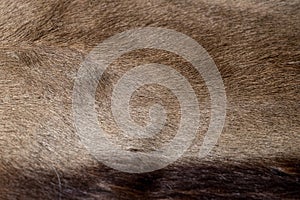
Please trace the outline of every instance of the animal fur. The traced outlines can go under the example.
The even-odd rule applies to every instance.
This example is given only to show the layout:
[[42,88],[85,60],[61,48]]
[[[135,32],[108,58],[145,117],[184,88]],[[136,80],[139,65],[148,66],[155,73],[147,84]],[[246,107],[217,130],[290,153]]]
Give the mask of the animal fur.
[[[0,5],[0,199],[238,199],[242,198],[255,199],[300,199],[300,144],[300,87],[300,4],[298,0],[285,1],[281,0],[259,1],[192,0],[182,1],[157,0],[91,1],[83,0],[25,1],[3,0]],[[143,174],[129,174],[110,169],[93,158],[81,143],[74,126],[72,112],[72,96],[74,80],[81,63],[89,52],[103,40],[113,35],[137,27],[162,27],[172,29],[192,37],[206,49],[216,63],[224,82],[227,98],[227,114],[225,126],[216,146],[206,158],[200,159],[196,157],[208,124],[210,106],[208,92],[202,79],[184,59],[169,52],[147,49],[132,52],[124,55],[113,63],[100,81],[96,96],[99,120],[112,139],[121,137],[109,109],[109,97],[114,84],[124,71],[143,63],[156,62],[172,66],[188,77],[199,99],[203,124],[193,145],[180,160],[161,170]],[[132,116],[140,125],[148,121],[147,105],[164,98],[164,105],[168,111],[169,122],[162,135],[150,141],[127,141],[134,151],[147,151],[160,146],[174,136],[178,123],[177,109],[179,105],[169,91],[157,86],[148,86],[137,92],[132,99]],[[152,94],[158,95],[151,99]]]

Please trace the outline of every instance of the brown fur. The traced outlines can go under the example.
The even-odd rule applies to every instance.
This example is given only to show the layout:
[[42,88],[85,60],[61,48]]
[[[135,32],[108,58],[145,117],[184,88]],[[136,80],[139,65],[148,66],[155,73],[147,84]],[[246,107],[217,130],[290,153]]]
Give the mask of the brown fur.
[[[287,1],[276,0],[268,1],[236,1],[210,0],[172,1],[163,0],[151,1],[88,1],[84,0],[68,1],[21,1],[5,0],[0,3],[0,194],[0,199],[195,199],[228,198],[279,199],[284,198],[299,199],[300,184],[299,180],[300,160],[300,115],[299,99],[300,95],[300,4],[297,0]],[[85,57],[97,44],[112,35],[132,28],[145,26],[169,28],[190,36],[202,45],[213,58],[222,76],[226,90],[228,106],[225,127],[216,147],[204,160],[196,158],[198,150],[208,125],[209,113],[209,98],[207,89],[201,77],[184,59],[169,52],[148,49],[132,52],[122,56],[111,65],[100,82],[97,92],[97,108],[102,125],[112,138],[121,137],[109,110],[109,97],[112,85],[127,70],[142,63],[157,62],[174,67],[187,77],[197,93],[204,122],[194,143],[184,157],[166,168],[146,174],[127,174],[111,169],[96,161],[83,146],[75,132],[72,115],[72,90],[77,71]],[[147,122],[147,105],[165,98],[164,104],[168,111],[169,123],[160,136],[151,141],[127,141],[134,151],[147,151],[168,141],[175,133],[178,122],[177,110],[179,104],[170,93],[162,88],[148,86],[133,96],[132,108],[132,116],[139,124]],[[153,93],[157,94],[157,98],[148,99]]]

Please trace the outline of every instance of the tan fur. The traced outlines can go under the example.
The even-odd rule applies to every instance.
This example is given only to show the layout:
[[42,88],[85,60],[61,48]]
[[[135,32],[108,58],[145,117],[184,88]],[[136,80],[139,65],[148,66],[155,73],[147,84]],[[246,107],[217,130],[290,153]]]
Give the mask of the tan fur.
[[[84,0],[68,1],[5,1],[0,2],[0,195],[0,199],[159,199],[256,198],[264,199],[299,198],[300,130],[299,102],[300,96],[300,5],[298,1],[242,1],[207,0],[175,1],[160,0],[154,1],[88,1]],[[77,71],[85,57],[97,44],[112,35],[132,28],[149,26],[169,28],[185,34],[193,38],[205,48],[214,60],[222,76],[226,90],[228,106],[225,126],[217,145],[205,159],[198,159],[196,156],[208,126],[210,108],[208,92],[202,78],[184,59],[169,52],[148,49],[132,52],[122,56],[111,65],[101,80],[97,92],[97,109],[102,127],[110,133],[109,137],[127,141],[133,151],[148,151],[159,146],[174,136],[178,123],[178,103],[172,94],[163,88],[148,86],[137,92],[132,101],[132,118],[142,125],[148,120],[148,105],[163,99],[169,118],[168,125],[158,137],[150,141],[143,140],[133,141],[122,138],[109,110],[109,100],[112,86],[126,70],[143,63],[156,62],[172,66],[186,76],[196,91],[200,105],[203,124],[193,145],[182,159],[162,170],[144,174],[127,174],[111,169],[100,163],[85,149],[75,131],[72,113],[72,98],[73,86]],[[148,99],[154,94],[158,95],[154,98]]]

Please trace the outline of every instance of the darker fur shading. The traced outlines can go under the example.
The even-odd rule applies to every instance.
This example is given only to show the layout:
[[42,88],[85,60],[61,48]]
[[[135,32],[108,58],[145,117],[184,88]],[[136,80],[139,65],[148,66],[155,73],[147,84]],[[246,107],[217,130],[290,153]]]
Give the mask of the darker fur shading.
[[[161,170],[143,174],[130,174],[119,172],[101,165],[91,168],[78,169],[78,171],[71,173],[63,173],[57,170],[57,174],[53,171],[33,171],[35,172],[14,171],[15,176],[11,176],[9,180],[6,179],[8,187],[14,189],[5,193],[2,197],[6,198],[35,199],[246,199],[297,199],[299,194],[300,186],[300,178],[299,174],[300,166],[300,161],[284,161],[285,166],[293,169],[295,174],[287,173],[276,168],[264,166],[258,163],[238,163],[234,164],[208,163],[181,165],[173,165]],[[35,175],[24,175],[27,173]]]

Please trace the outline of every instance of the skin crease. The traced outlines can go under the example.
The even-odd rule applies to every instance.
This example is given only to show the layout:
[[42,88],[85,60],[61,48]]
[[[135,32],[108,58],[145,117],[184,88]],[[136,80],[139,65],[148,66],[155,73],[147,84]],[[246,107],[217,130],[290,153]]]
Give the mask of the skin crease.
[[[84,0],[66,1],[20,1],[6,0],[0,2],[0,187],[0,199],[245,199],[299,199],[300,183],[300,120],[299,112],[300,82],[300,4],[298,0],[286,1],[275,0],[269,1],[228,1],[222,0],[158,1],[88,1]],[[174,96],[165,88],[154,85],[145,86],[133,94],[131,104],[132,108],[131,115],[136,122],[144,126],[149,119],[148,109],[153,103],[162,102],[168,113],[168,124],[159,135],[151,140],[132,140],[122,137],[111,113],[109,100],[114,84],[124,73],[135,66],[155,62],[171,66],[187,77],[196,92],[203,122],[193,144],[182,158],[165,168],[150,173],[136,174],[124,173],[110,168],[97,161],[81,143],[74,126],[72,112],[72,94],[75,77],[81,63],[89,52],[105,39],[116,34],[137,27],[161,27],[175,30],[191,37],[204,47],[216,63],[224,82],[227,98],[227,113],[225,125],[217,144],[207,157],[200,159],[197,154],[207,128],[210,116],[210,101],[208,91],[202,78],[189,63],[179,56],[166,51],[149,49],[139,50],[125,54],[112,63],[99,82],[96,94],[96,108],[101,126],[116,143],[126,141],[130,151],[149,151],[157,148],[175,135],[180,117],[178,113],[179,105]]]

